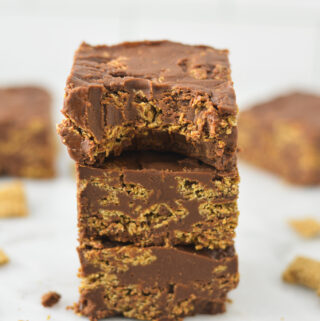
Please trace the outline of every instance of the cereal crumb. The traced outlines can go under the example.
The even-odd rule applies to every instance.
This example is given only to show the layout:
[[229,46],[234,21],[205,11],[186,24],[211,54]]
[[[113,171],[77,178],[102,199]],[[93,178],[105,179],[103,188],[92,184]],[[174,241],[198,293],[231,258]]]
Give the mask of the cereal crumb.
[[8,257],[4,252],[4,251],[0,249],[0,265],[3,265],[9,262],[9,258]]
[[4,185],[0,186],[0,218],[17,217],[22,217],[27,215],[27,206],[25,194],[24,190],[23,185],[20,181],[15,181]]
[[51,307],[59,302],[61,295],[56,292],[52,291],[50,291],[42,296],[42,298],[41,302],[44,307]]
[[290,226],[301,236],[305,238],[311,238],[320,235],[320,222],[313,218],[306,218],[302,219],[293,219],[289,221]]
[[283,274],[283,280],[289,283],[303,285],[312,289],[316,290],[318,295],[320,295],[320,262],[309,258],[303,257],[296,257],[294,261],[287,267]]
[[71,310],[76,311],[77,307],[77,303],[72,304],[74,305],[68,306],[67,305],[66,310]]

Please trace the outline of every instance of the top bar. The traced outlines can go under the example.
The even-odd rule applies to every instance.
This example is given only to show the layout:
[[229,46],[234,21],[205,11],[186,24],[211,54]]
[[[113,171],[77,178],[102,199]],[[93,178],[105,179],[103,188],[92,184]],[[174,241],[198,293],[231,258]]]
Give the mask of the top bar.
[[230,74],[230,68],[228,60],[228,51],[215,49],[205,46],[193,46],[167,41],[146,41],[142,42],[124,43],[113,46],[93,46],[83,43],[76,53],[73,67],[67,82],[64,106],[62,111],[66,118],[59,126],[58,130],[71,155],[78,163],[99,166],[110,155],[119,156],[123,150],[151,150],[176,152],[191,157],[197,158],[219,170],[228,170],[235,167],[235,156],[237,135],[236,120],[238,110]]

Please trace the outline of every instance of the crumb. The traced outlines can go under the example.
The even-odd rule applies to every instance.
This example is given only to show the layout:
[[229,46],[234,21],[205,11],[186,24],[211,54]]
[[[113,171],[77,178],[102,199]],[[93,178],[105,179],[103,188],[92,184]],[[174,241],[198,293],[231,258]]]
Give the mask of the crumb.
[[297,257],[287,268],[283,274],[283,280],[289,283],[303,285],[312,289],[316,290],[318,295],[320,295],[320,262],[309,258],[303,257]]
[[68,306],[67,305],[66,310],[74,310],[75,312],[77,304],[77,303],[72,304],[74,305]]
[[1,186],[0,189],[0,218],[15,217],[22,217],[27,215],[27,206],[25,194],[23,186],[20,181],[14,181]]
[[41,302],[44,307],[51,307],[59,302],[61,295],[56,292],[51,291],[43,295],[42,298]]
[[293,219],[289,221],[290,226],[300,235],[305,238],[311,238],[320,235],[320,222],[313,218],[306,218],[302,219]]
[[47,317],[47,320],[50,320],[51,318],[51,316],[49,314]]
[[4,252],[4,251],[0,249],[0,265],[3,265],[9,262],[9,258],[8,257]]

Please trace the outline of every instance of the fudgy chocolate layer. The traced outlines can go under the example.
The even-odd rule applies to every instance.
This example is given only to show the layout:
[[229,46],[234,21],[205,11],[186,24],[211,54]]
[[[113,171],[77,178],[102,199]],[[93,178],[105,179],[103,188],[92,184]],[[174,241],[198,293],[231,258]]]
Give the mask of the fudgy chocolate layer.
[[302,93],[293,93],[258,105],[248,110],[241,113],[239,125],[239,143],[241,150],[240,156],[245,160],[255,165],[268,170],[281,176],[290,183],[305,185],[320,184],[320,97],[314,95]]
[[83,280],[80,290],[81,296],[77,309],[81,314],[89,316],[92,320],[115,315],[122,315],[143,320],[175,320],[185,316],[197,313],[206,313],[211,314],[224,311],[224,304],[227,293],[237,285],[238,279],[237,257],[232,247],[222,251],[195,251],[182,247],[154,247],[142,248],[131,245],[125,246],[119,246],[112,244],[105,244],[102,250],[93,249],[83,244],[79,249],[81,264],[81,276]]
[[7,175],[41,178],[52,177],[55,173],[55,159],[56,149],[53,132],[50,107],[51,99],[49,95],[44,89],[35,87],[15,87],[0,89],[0,174]]
[[155,149],[159,151],[171,151],[197,158],[221,170],[229,170],[235,166],[235,156],[237,136],[236,118],[237,108],[233,86],[230,75],[230,68],[226,51],[203,46],[190,46],[166,41],[125,43],[115,46],[90,46],[83,43],[76,53],[73,67],[67,83],[63,112],[66,118],[59,126],[59,132],[70,153],[71,157],[81,164],[102,164],[109,155],[119,156],[123,150]]
[[80,234],[80,240],[93,241],[106,238],[117,242],[131,242],[141,246],[160,245],[193,244],[198,249],[205,248],[225,248],[232,245],[238,218],[237,200],[238,192],[238,177],[237,172],[229,173],[229,176],[219,176],[213,168],[199,161],[174,154],[149,152],[136,152],[124,154],[105,163],[104,168],[96,168],[78,165],[77,169],[78,183],[78,219]]
[[[203,285],[195,282],[194,287],[183,287],[182,292],[190,294],[190,298],[180,299],[173,298],[173,295],[165,292],[160,288],[147,288],[143,290],[135,287],[128,289],[120,289],[116,292],[111,291],[110,297],[114,297],[117,301],[111,308],[108,305],[109,296],[104,285],[99,285],[91,287],[87,289],[82,289],[79,303],[75,305],[75,313],[89,317],[90,321],[95,321],[106,318],[118,316],[123,316],[143,320],[164,321],[183,320],[184,317],[200,314],[212,315],[222,313],[226,311],[226,298],[222,296],[216,300],[211,300],[206,298],[196,299],[194,292]],[[120,304],[128,310],[119,313],[118,307]],[[210,284],[206,286],[210,287]]]

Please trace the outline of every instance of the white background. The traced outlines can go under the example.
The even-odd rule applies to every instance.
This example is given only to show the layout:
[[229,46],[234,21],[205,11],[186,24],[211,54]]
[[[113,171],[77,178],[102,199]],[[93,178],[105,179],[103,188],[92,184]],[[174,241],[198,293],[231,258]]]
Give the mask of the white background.
[[[72,63],[73,53],[82,40],[93,44],[145,39],[169,39],[189,43],[201,43],[229,49],[233,75],[240,108],[244,108],[260,99],[266,99],[291,88],[304,88],[320,93],[320,0],[219,0],[151,1],[64,0],[46,1],[0,0],[0,85],[31,83],[47,85],[54,95],[54,116],[57,121],[61,118],[58,112],[62,104],[65,81]],[[292,232],[285,222],[288,218],[313,215],[320,219],[320,188],[306,188],[290,187],[276,178],[241,164],[240,223],[238,228],[237,247],[240,259],[241,281],[239,287],[229,295],[233,301],[226,314],[214,317],[202,316],[192,320],[241,321],[273,321],[277,320],[300,321],[318,321],[320,313],[320,301],[314,292],[301,288],[283,284],[280,276],[287,263],[299,253],[320,259],[320,240],[303,241]],[[65,149],[61,147],[58,178],[50,181],[26,181],[30,215],[27,219],[0,220],[0,247],[5,249],[11,259],[11,264],[0,268],[0,321],[43,321],[50,315],[52,320],[67,321],[82,320],[64,308],[76,301],[78,281],[76,275],[79,264],[75,250],[76,242],[76,223],[75,182],[72,176],[71,163],[66,154]],[[48,290],[55,290],[62,294],[62,301],[53,309],[45,309],[40,304],[41,295]]]

